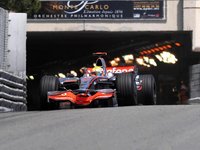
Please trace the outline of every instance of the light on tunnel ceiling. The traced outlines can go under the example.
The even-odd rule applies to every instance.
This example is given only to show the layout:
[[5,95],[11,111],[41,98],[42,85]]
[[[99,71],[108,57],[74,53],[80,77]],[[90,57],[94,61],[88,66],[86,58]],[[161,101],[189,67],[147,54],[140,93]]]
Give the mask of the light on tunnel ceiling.
[[161,50],[158,48],[154,48],[155,53],[157,50],[157,52]]
[[170,53],[165,51],[160,54],[163,59],[163,61],[166,61],[170,55]]
[[165,50],[169,49],[167,47],[167,46],[166,47],[165,45],[161,47]]
[[169,52],[163,51],[165,52],[163,52],[160,54],[162,58],[164,63],[168,63],[175,64],[178,60],[174,54],[172,54]]
[[148,64],[144,63],[143,66],[148,67],[150,67],[150,64]]
[[182,45],[178,42],[176,42],[175,45],[179,47]]
[[162,47],[157,47],[160,48],[158,49],[162,51],[163,50],[165,49]]
[[136,62],[140,65],[143,65],[144,64],[144,60],[141,58],[136,58]]
[[[141,58],[136,58],[136,62],[140,65],[147,67],[151,67],[151,65],[156,66],[157,66],[156,62],[152,59],[147,58],[149,59],[149,62],[145,63],[144,60],[144,58],[139,57]],[[150,64],[147,64],[148,63]]]
[[151,53],[155,53],[157,51],[154,49],[150,49]]
[[170,54],[168,59],[169,63],[175,64],[178,60],[175,56],[176,55]]
[[131,54],[127,55],[124,55],[123,57],[125,61],[128,60],[133,60],[134,58],[135,57]]
[[150,54],[152,53],[152,50],[147,50],[147,53]]
[[118,64],[115,60],[111,60],[113,61],[110,61],[111,66],[114,66],[112,67],[117,66],[118,66]]
[[143,54],[148,54],[148,52],[147,51],[143,51]]
[[34,80],[34,76],[32,74],[31,76],[30,74],[29,79]]
[[157,54],[157,55],[154,56],[161,62],[163,61],[162,57],[161,56]]
[[114,58],[115,62],[120,62],[120,58],[119,57],[115,57],[117,58]]
[[58,73],[58,76],[61,78],[66,78],[66,75],[62,73]]
[[131,54],[122,56],[123,57],[126,64],[132,64],[134,59],[134,56]]
[[172,48],[172,46],[168,44],[167,47],[168,48]]
[[73,70],[71,70],[70,73],[71,74],[75,76],[76,77],[77,77],[77,73]]
[[143,57],[143,58],[146,63],[149,63],[149,58],[146,56]]
[[157,64],[153,58],[150,58],[146,56],[145,56],[141,58],[137,58],[136,61],[138,64],[148,67],[150,67],[150,65],[155,66],[156,68]]
[[146,53],[143,51],[139,53],[142,55],[144,55]]
[[149,59],[149,64],[154,65],[152,66],[157,66],[157,64],[154,59],[150,58],[152,59]]

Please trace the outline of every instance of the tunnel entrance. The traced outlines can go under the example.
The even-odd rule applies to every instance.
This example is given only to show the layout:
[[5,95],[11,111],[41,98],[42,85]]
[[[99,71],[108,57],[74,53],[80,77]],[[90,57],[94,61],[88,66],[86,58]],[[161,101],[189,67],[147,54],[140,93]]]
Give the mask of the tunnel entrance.
[[[92,53],[100,51],[107,52],[109,56],[106,56],[107,64],[111,66],[110,62],[116,58],[119,58],[124,61],[117,65],[137,65],[139,69],[139,74],[152,74],[155,76],[157,84],[158,100],[158,104],[176,104],[177,100],[177,90],[178,90],[180,81],[184,81],[186,85],[189,85],[189,66],[196,63],[197,59],[192,52],[192,39],[191,32],[92,32],[83,32],[27,32],[27,60],[28,106],[30,110],[35,108],[38,103],[39,95],[38,88],[40,79],[44,74],[57,75],[61,73],[65,74],[73,70],[79,74],[79,69],[84,66],[91,67],[97,57],[93,57]],[[176,62],[164,62],[164,61],[161,55],[167,55],[176,58]],[[126,55],[131,55],[134,60],[127,64],[124,60]],[[141,64],[135,59],[142,58],[144,64]],[[148,59],[153,59],[155,63],[150,63]],[[158,60],[160,55],[162,60]],[[166,52],[168,53],[161,54],[161,53]]]

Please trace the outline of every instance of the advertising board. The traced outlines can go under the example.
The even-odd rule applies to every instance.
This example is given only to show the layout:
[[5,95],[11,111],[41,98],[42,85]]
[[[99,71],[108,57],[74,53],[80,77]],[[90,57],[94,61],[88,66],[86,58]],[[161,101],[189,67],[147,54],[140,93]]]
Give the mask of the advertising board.
[[41,19],[48,20],[150,20],[152,19],[161,20],[165,19],[165,0],[138,0],[116,1],[93,1],[67,1],[69,0],[63,1],[65,0],[61,1],[43,0],[45,1],[41,1],[41,7],[39,11],[36,13],[28,15],[28,19],[39,20],[43,20]]

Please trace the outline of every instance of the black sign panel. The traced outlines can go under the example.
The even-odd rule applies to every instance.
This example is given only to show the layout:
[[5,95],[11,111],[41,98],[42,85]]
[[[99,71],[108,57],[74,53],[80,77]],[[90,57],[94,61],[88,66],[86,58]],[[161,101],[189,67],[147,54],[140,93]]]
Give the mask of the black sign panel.
[[153,1],[135,1],[131,2],[133,3],[133,18],[136,19],[164,19],[164,2],[163,0],[161,1],[151,0]]
[[132,0],[128,1],[41,1],[42,6],[40,10],[36,13],[28,16],[28,19],[34,19],[38,20],[43,19],[54,19],[75,20],[102,20],[123,19],[129,19],[133,20],[142,19],[165,19],[164,14],[164,0]]

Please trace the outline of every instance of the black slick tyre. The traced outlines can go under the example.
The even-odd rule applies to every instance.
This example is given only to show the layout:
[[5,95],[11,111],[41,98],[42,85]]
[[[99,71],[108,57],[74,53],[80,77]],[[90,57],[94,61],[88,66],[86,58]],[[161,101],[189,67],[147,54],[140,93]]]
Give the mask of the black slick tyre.
[[142,80],[142,90],[138,92],[138,99],[141,104],[146,105],[155,105],[156,103],[157,98],[156,89],[156,83],[154,78],[153,75],[140,75],[140,80]]
[[116,83],[117,97],[118,105],[120,106],[124,106],[137,105],[137,89],[135,81],[135,77],[134,73],[130,72],[131,73],[126,73],[118,74],[116,77]]
[[43,76],[40,81],[40,107],[42,110],[49,109],[57,109],[59,105],[56,103],[48,103],[47,98],[47,92],[50,91],[58,91],[60,83],[59,82],[58,78],[53,76]]

